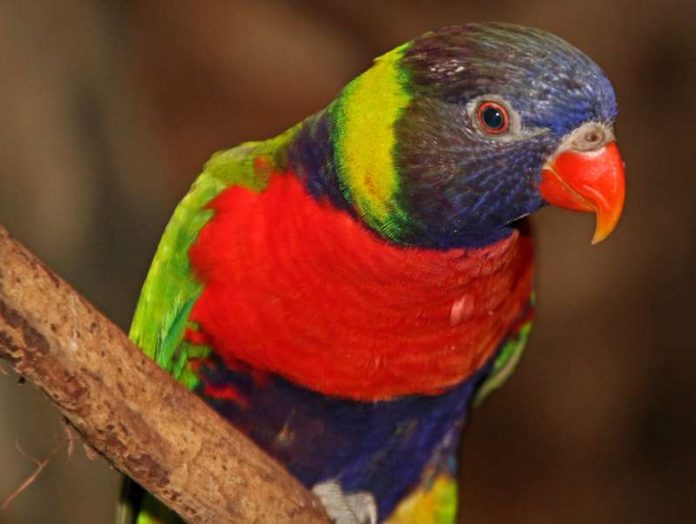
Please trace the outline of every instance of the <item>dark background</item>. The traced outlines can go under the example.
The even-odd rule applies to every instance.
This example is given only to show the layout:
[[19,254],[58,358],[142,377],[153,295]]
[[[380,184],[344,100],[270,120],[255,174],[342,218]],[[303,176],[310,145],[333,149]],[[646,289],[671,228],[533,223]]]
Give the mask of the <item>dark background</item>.
[[[463,520],[476,523],[688,522],[696,515],[696,372],[694,246],[696,171],[694,167],[696,39],[696,3],[692,0],[532,1],[516,0],[402,2],[151,0],[120,2],[0,0],[0,221],[125,329],[165,220],[213,150],[271,136],[325,105],[343,84],[366,67],[375,56],[430,28],[468,21],[501,20],[536,26],[559,34],[592,56],[613,80],[621,107],[617,130],[628,171],[627,206],[621,227],[606,243],[590,248],[592,218],[547,209],[536,219],[538,246],[538,311],[536,332],[515,377],[477,413],[463,450]],[[110,523],[119,476],[101,459],[89,463],[80,449],[69,461],[57,412],[32,387],[0,375],[0,501],[17,487],[35,466],[15,446],[42,460],[58,449],[38,481],[0,515],[1,523]]]

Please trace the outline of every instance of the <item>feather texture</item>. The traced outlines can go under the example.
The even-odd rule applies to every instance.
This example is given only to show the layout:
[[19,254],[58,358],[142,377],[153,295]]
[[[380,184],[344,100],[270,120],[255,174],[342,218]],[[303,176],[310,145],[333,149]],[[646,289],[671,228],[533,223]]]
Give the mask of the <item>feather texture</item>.
[[[452,524],[456,511],[456,447],[470,409],[506,380],[520,358],[530,330],[532,311],[532,243],[524,218],[546,204],[538,189],[543,165],[569,132],[590,120],[610,125],[617,111],[612,88],[597,65],[563,40],[537,30],[502,24],[470,24],[428,33],[381,56],[372,67],[347,85],[329,106],[274,139],[244,144],[213,156],[174,213],[157,250],[133,320],[130,338],[160,365],[283,464],[308,487],[332,481],[348,493],[366,493],[376,501],[379,519],[394,524]],[[145,524],[175,522],[178,518],[132,484],[127,487],[121,522]],[[476,119],[476,106],[490,99],[510,114],[511,131],[500,136],[485,133]]]

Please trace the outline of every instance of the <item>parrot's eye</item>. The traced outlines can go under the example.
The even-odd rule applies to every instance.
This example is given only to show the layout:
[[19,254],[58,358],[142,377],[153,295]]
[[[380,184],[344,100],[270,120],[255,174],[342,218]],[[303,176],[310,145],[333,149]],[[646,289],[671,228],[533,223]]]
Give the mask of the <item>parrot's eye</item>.
[[488,134],[497,135],[505,133],[508,129],[509,123],[509,119],[507,111],[501,104],[490,101],[485,101],[480,104],[477,111],[477,122],[481,129]]

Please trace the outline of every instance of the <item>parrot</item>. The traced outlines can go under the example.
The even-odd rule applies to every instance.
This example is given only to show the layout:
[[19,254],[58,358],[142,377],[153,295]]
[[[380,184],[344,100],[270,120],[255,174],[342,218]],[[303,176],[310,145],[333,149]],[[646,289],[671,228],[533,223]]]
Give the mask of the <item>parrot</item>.
[[[529,337],[534,311],[532,231],[527,217],[548,204],[595,215],[594,244],[603,240],[618,226],[625,198],[624,164],[613,131],[618,108],[613,87],[602,69],[585,54],[553,33],[517,25],[493,22],[460,24],[428,32],[381,55],[319,111],[273,138],[245,143],[213,155],[174,212],[164,232],[145,281],[132,321],[130,339],[160,366],[276,460],[320,499],[331,521],[340,524],[451,524],[457,519],[457,445],[474,409],[512,374]],[[125,481],[117,522],[132,524],[175,523],[182,519],[132,481]]]

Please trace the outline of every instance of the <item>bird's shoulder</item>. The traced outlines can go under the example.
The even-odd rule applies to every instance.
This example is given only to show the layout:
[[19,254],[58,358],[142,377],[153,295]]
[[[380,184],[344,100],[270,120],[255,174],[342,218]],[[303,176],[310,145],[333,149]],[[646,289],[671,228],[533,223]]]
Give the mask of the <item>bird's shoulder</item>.
[[162,367],[188,386],[192,388],[191,377],[185,377],[185,363],[193,356],[204,356],[208,349],[196,347],[184,341],[184,334],[190,323],[189,315],[202,289],[191,268],[188,252],[201,230],[214,214],[209,204],[225,190],[231,187],[240,187],[253,191],[262,191],[267,182],[267,174],[262,161],[270,152],[272,145],[266,142],[250,142],[217,153],[212,156],[185,196],[176,207],[161,238],[140,295],[130,330],[130,339]]

